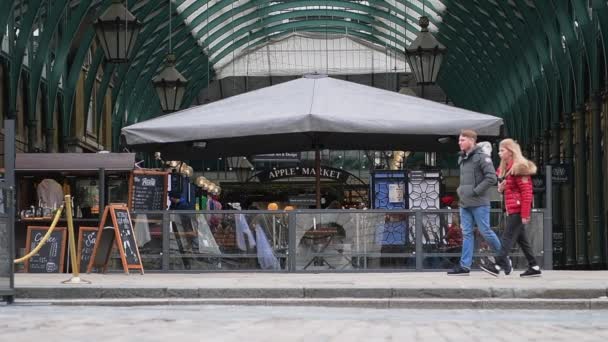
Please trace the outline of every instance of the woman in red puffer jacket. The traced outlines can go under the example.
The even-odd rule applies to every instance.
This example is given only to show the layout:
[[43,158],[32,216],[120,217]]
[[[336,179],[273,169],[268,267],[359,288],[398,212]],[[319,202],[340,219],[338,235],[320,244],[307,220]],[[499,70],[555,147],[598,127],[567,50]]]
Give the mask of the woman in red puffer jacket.
[[483,270],[497,277],[502,269],[508,275],[511,271],[511,266],[508,257],[508,253],[517,241],[527,259],[529,266],[527,270],[519,276],[523,277],[540,276],[541,272],[535,258],[529,241],[526,235],[525,228],[530,222],[533,193],[533,188],[531,176],[537,172],[537,166],[523,156],[519,144],[512,139],[506,139],[500,142],[499,154],[501,161],[497,173],[499,180],[498,191],[504,195],[507,218],[505,230],[501,238],[502,242],[502,247],[496,259],[496,264],[490,264],[482,266]]

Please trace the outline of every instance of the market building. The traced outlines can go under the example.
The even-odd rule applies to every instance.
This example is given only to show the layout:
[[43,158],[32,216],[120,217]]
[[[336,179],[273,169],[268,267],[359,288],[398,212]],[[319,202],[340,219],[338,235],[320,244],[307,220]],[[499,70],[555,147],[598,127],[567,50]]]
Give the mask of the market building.
[[[486,136],[492,144],[506,136],[516,138],[541,171],[535,179],[535,206],[538,210],[538,251],[554,269],[606,269],[608,256],[608,167],[606,35],[608,31],[608,7],[604,1],[480,1],[420,0],[354,1],[54,0],[9,0],[0,2],[0,109],[2,114],[3,188],[3,201],[0,260],[7,274],[11,259],[28,253],[29,227],[49,226],[63,194],[72,196],[76,229],[100,226],[106,208],[112,203],[127,203],[145,269],[164,271],[246,269],[302,270],[311,267],[335,269],[418,268],[445,269],[459,246],[448,244],[448,226],[452,224],[458,175],[456,134],[439,134],[434,140],[452,147],[446,151],[404,144],[390,148],[374,148],[369,145],[319,143],[293,151],[280,147],[296,141],[277,140],[264,152],[197,155],[175,158],[159,149],[138,149],[126,132],[156,118],[199,110],[203,112],[301,80],[304,75],[322,76],[363,86],[362,95],[391,93],[431,113],[437,106],[491,115],[502,121],[502,129]],[[270,259],[261,257],[258,236],[256,248],[237,238],[235,231],[243,232],[242,218],[256,236],[256,224],[265,230]],[[345,227],[365,219],[363,209],[402,210],[402,215],[376,211],[365,234]],[[414,210],[443,209],[430,222],[414,235]],[[161,212],[170,206],[169,194],[174,193],[188,211],[183,214]],[[214,139],[190,139],[191,147],[210,150]],[[372,112],[365,120],[381,122],[398,113]],[[257,209],[242,216],[213,210],[234,208]],[[415,251],[442,255],[416,261]],[[345,211],[306,214],[305,210],[327,208]],[[311,257],[305,260],[290,260],[290,251]],[[494,221],[500,216],[500,197],[496,195]],[[420,207],[411,204],[420,198],[433,198]],[[317,218],[325,216],[321,231],[317,230]],[[294,208],[300,216],[290,221],[289,212]],[[120,258],[114,258],[114,266],[120,269]],[[166,256],[168,250],[177,250],[174,257]]]

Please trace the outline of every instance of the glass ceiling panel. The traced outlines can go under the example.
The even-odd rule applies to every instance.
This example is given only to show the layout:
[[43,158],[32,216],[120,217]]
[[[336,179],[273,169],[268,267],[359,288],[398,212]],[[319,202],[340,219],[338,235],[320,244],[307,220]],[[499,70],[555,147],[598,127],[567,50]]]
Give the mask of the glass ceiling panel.
[[[266,41],[270,36],[277,37],[293,32],[304,33],[308,32],[317,33],[325,29],[335,34],[341,31],[362,37],[381,49],[388,47],[401,51],[415,39],[420,29],[418,19],[423,13],[431,19],[429,29],[433,32],[437,32],[442,21],[442,16],[448,9],[441,0],[396,0],[374,1],[352,1],[338,0],[325,5],[302,6],[306,1],[290,1],[254,2],[250,0],[227,1],[215,0],[172,0],[176,5],[176,11],[182,15],[184,21],[204,51],[210,53],[211,60],[225,65],[249,46]],[[315,19],[315,25],[306,25],[301,22]],[[263,38],[257,33],[265,29],[269,31]],[[327,25],[319,25],[318,20],[328,20]],[[286,31],[274,32],[284,27]],[[276,21],[271,19],[278,16]],[[265,22],[258,25],[261,20]],[[248,39],[250,33],[253,37]]]

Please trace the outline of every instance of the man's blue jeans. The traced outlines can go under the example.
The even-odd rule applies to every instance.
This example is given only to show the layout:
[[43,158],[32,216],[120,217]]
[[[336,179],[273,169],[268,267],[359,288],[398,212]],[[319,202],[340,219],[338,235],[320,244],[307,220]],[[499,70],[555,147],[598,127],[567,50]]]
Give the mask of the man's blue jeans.
[[490,227],[490,206],[477,206],[479,207],[460,208],[460,215],[463,239],[461,259],[460,264],[462,268],[470,269],[471,267],[474,251],[474,226],[476,224],[482,236],[491,247],[496,254],[501,250],[501,243],[498,237]]

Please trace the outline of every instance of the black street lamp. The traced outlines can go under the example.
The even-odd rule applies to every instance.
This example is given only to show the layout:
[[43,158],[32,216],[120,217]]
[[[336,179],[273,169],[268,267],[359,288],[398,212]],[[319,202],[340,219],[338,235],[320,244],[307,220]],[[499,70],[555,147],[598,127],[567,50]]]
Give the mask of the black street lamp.
[[96,32],[96,36],[99,44],[103,50],[107,61],[114,63],[126,63],[128,62],[142,25],[128,10],[125,6],[123,6],[120,0],[113,0],[110,6],[93,24]]
[[410,66],[416,78],[418,84],[422,85],[435,83],[447,48],[439,42],[428,30],[429,20],[427,16],[421,16],[419,22],[421,30],[416,38],[406,50],[406,55]]
[[160,101],[163,112],[167,113],[176,111],[180,109],[187,85],[188,81],[175,67],[175,55],[169,54],[167,57],[167,62],[165,67],[158,75],[153,78],[152,82]]

